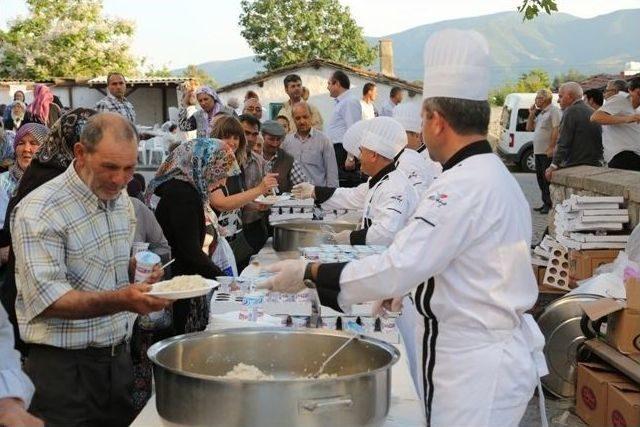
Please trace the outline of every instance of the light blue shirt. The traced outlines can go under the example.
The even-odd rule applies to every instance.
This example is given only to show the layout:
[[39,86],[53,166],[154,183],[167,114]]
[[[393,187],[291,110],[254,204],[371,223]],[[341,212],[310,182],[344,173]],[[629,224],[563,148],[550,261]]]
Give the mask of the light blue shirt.
[[34,386],[30,380],[21,368],[20,354],[14,347],[14,340],[13,329],[4,308],[0,303],[0,399],[7,398],[17,398],[22,400],[27,408],[34,393]]
[[0,174],[0,228],[4,227],[4,222],[8,205],[11,198],[17,186],[18,182],[8,171]]
[[333,144],[342,143],[344,135],[349,127],[362,119],[362,110],[360,100],[352,95],[349,91],[345,91],[335,99],[336,105],[331,119],[327,128],[327,135]]

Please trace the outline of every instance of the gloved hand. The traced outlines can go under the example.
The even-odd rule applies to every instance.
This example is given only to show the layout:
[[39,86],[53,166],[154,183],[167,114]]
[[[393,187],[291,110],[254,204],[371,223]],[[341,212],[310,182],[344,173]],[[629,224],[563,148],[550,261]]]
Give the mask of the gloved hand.
[[277,274],[262,282],[257,283],[257,287],[269,289],[273,291],[287,293],[296,293],[306,288],[303,282],[306,267],[309,261],[302,259],[291,259],[282,261],[268,266],[263,269]]
[[338,233],[332,233],[330,236],[330,240],[335,244],[346,245],[350,245],[351,240],[350,239],[351,231],[349,230],[345,230]]
[[372,310],[372,316],[379,316],[386,317],[389,312],[400,312],[403,306],[402,303],[402,298],[392,298],[394,299],[379,300],[373,303]]
[[305,182],[293,185],[291,192],[296,199],[302,199],[315,198],[315,188],[313,184]]

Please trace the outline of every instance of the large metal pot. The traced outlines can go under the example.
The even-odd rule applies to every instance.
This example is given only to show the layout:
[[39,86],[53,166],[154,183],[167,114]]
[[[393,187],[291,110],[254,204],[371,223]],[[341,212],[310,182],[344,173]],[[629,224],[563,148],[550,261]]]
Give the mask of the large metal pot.
[[295,251],[303,247],[311,247],[323,244],[331,243],[328,239],[329,235],[328,230],[338,233],[345,230],[355,230],[358,224],[345,222],[339,222],[317,221],[308,220],[306,221],[299,221],[285,222],[273,225],[273,247],[275,251]]
[[[243,328],[191,334],[174,337],[155,344],[147,352],[154,365],[157,410],[161,417],[175,424],[192,426],[199,425],[259,427],[382,426],[387,415],[390,403],[391,367],[399,358],[398,349],[386,343],[366,336],[351,343],[326,367],[325,373],[338,375],[332,378],[312,379],[307,377],[316,371],[324,359],[348,339],[349,335],[338,331],[281,328]],[[260,381],[234,380],[221,378],[239,363],[253,365],[276,379]]]

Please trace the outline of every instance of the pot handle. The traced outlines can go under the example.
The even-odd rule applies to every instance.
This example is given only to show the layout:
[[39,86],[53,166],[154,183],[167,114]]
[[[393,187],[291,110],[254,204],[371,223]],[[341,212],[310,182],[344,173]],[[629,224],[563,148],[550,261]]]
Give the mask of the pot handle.
[[353,404],[350,394],[343,396],[337,396],[324,398],[310,399],[299,401],[299,412],[309,412],[314,413],[326,411],[343,408],[350,408]]

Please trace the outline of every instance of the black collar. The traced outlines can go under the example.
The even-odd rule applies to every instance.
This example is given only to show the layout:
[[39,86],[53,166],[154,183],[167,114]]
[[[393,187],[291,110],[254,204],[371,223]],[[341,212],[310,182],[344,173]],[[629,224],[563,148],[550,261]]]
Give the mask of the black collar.
[[493,151],[487,139],[475,142],[471,143],[458,151],[443,165],[443,172],[451,168],[462,161],[472,156],[482,154],[492,153]]
[[381,180],[391,172],[395,170],[396,168],[395,162],[393,162],[388,165],[382,169],[370,179],[368,183],[370,189],[374,186]]
[[419,146],[421,147],[418,147],[416,151],[419,153],[421,153],[426,150],[426,146],[424,143]]

